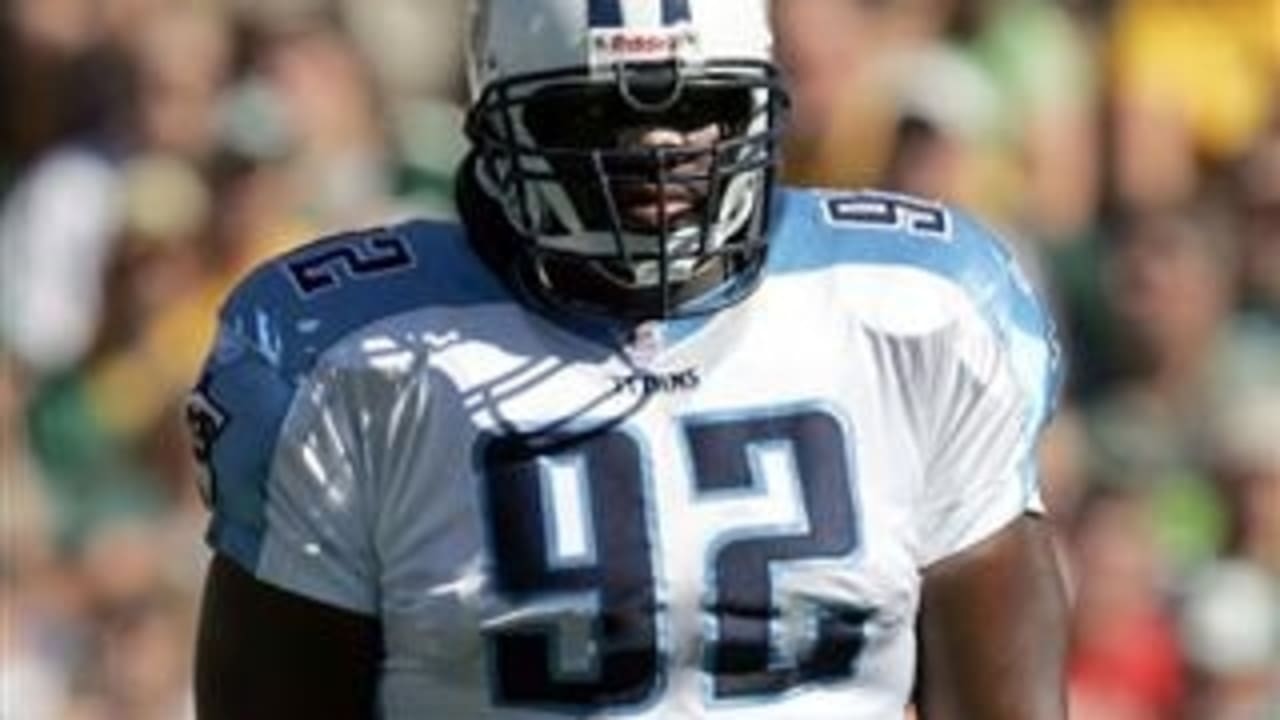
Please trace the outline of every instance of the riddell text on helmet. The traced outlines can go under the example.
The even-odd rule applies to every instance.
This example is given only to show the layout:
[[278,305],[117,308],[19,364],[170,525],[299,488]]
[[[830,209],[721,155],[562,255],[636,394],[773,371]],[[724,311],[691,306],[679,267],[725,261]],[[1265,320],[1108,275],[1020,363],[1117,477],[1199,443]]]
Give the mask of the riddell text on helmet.
[[700,44],[698,34],[686,27],[639,32],[613,29],[593,31],[591,39],[591,63],[596,66],[621,62],[640,62],[678,59],[693,60]]

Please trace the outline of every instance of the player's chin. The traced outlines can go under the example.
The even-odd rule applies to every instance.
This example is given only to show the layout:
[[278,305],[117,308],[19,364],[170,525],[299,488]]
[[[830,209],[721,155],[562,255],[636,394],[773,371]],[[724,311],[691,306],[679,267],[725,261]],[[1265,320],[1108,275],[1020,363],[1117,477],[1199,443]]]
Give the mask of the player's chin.
[[694,215],[695,206],[692,202],[680,200],[661,203],[650,203],[625,207],[622,213],[625,226],[629,229],[644,232],[655,232],[661,230],[664,226],[668,228],[688,224]]
[[664,227],[668,230],[699,223],[705,203],[705,198],[702,194],[682,188],[660,194],[641,190],[622,194],[620,199],[619,210],[625,229],[637,232],[651,233],[660,232]]

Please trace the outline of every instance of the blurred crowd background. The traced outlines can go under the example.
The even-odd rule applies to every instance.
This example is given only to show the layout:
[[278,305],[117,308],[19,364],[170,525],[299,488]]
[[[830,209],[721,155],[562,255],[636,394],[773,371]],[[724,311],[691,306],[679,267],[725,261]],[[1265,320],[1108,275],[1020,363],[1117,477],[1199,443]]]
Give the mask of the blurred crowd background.
[[[798,184],[886,187],[946,199],[973,210],[1001,229],[1054,306],[1072,373],[1044,444],[1044,481],[1074,607],[1070,667],[1072,720],[1277,720],[1280,710],[1280,6],[1278,0],[777,0],[780,55],[794,82],[794,113],[785,175]],[[450,215],[453,167],[461,155],[463,0],[9,0],[0,11],[0,709],[3,720],[165,720],[190,717],[190,647],[206,553],[200,542],[204,521],[179,410],[210,340],[220,298],[252,264],[326,231],[418,215]]]

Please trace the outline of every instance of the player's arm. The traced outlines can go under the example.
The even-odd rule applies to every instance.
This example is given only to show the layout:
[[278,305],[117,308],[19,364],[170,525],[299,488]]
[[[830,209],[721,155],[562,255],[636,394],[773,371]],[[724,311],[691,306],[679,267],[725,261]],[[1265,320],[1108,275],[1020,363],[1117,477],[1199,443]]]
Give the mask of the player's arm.
[[1051,545],[1049,524],[1039,517],[1026,514],[989,539],[925,569],[919,631],[921,643],[919,701],[922,720],[979,719],[986,720],[1061,720],[1067,716],[1063,683],[1067,617],[1063,590]]
[[[972,264],[969,293],[976,305],[956,303],[952,325],[926,340],[920,389],[926,392],[921,437],[928,454],[926,486],[920,516],[922,594],[919,619],[920,655],[919,697],[922,720],[1060,720],[1066,717],[1064,663],[1067,629],[1064,593],[1040,499],[1036,452],[1039,431],[1045,424],[1060,377],[1051,323],[1010,260],[999,259]],[[970,252],[999,248],[997,242],[970,235]]]
[[376,619],[328,606],[265,584],[219,553],[209,567],[200,619],[195,672],[195,700],[198,720],[279,720],[289,718],[326,718],[337,720],[374,718],[379,664],[382,654],[380,626]]
[[198,720],[280,720],[294,718],[371,718],[381,657],[376,560],[368,521],[374,501],[368,494],[370,471],[356,460],[367,454],[349,419],[361,410],[341,371],[322,369],[310,374],[282,368],[282,351],[266,347],[239,329],[245,325],[234,318],[226,321],[186,410],[195,451],[202,471],[202,492],[212,514],[207,540],[215,555],[207,575],[196,653],[195,682]]

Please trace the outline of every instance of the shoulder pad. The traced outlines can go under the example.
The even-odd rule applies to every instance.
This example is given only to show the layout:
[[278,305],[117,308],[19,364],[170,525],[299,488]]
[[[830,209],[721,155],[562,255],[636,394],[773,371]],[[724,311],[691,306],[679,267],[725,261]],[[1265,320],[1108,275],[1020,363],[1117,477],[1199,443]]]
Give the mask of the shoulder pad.
[[427,306],[458,306],[501,301],[505,296],[502,286],[469,250],[462,226],[452,223],[416,221],[400,225],[359,230],[324,238],[260,265],[231,295],[222,309],[222,324],[248,341],[268,362],[289,377],[308,371],[326,350],[355,331],[377,321]]
[[232,294],[223,307],[219,334],[185,410],[201,475],[201,493],[214,512],[208,538],[213,546],[252,571],[257,567],[264,537],[270,522],[266,507],[277,448],[302,381],[326,351],[359,330],[383,319],[433,305],[464,305],[500,299],[500,287],[469,252],[460,226],[440,223],[417,222],[354,232],[323,239],[261,265]]
[[780,215],[773,231],[769,272],[781,274],[811,272],[851,266],[908,268],[926,273],[960,290],[1006,350],[1022,383],[1039,398],[1054,397],[1061,379],[1060,355],[1052,317],[1013,255],[998,235],[964,212],[935,201],[882,191],[786,190],[780,199]]
[[851,266],[896,266],[919,270],[958,287],[1002,334],[1011,323],[1040,332],[1047,327],[1047,315],[1035,291],[1007,246],[997,235],[964,212],[935,201],[880,191],[812,191],[786,191],[781,203],[781,217],[774,230],[770,262],[770,272],[785,274]]

